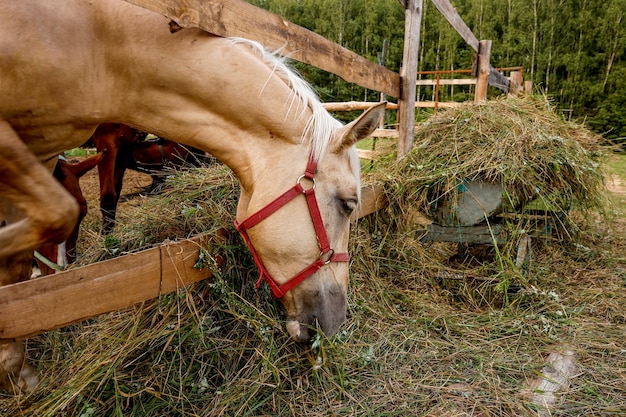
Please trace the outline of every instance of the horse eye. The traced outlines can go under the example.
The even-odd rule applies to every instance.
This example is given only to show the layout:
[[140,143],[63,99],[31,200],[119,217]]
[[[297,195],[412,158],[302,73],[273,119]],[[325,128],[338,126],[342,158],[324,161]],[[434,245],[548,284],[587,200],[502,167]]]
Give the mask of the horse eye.
[[347,214],[350,214],[356,209],[357,205],[357,201],[353,199],[343,199],[341,200],[342,208]]

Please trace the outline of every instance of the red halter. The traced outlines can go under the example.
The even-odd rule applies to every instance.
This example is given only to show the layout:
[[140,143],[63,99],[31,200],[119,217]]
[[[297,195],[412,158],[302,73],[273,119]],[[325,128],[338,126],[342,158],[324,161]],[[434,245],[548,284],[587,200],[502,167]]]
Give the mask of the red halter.
[[[337,253],[331,248],[315,195],[315,175],[317,164],[310,156],[305,173],[298,178],[296,184],[283,194],[250,216],[241,223],[234,222],[235,228],[240,232],[251,252],[255,262],[260,272],[260,276],[256,285],[258,289],[263,279],[267,282],[274,298],[281,298],[289,291],[311,276],[322,267],[332,262],[349,262],[349,253]],[[249,238],[247,231],[268,217],[300,194],[304,194],[316,233],[320,252],[319,258],[303,270],[282,285],[275,281],[264,267]],[[312,186],[306,190],[301,183],[306,178],[312,182]]]

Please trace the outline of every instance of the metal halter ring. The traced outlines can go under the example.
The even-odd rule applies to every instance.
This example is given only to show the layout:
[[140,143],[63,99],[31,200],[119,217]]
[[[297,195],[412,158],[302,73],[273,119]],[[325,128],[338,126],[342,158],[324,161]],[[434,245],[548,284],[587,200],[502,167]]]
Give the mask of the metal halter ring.
[[[309,188],[314,190],[316,186],[316,182],[315,178],[308,178],[311,182],[312,180],[312,186],[313,187]],[[307,176],[303,174],[304,175],[299,176],[297,180],[297,184],[299,184],[302,186],[301,181]],[[308,189],[303,188],[304,192]]]
[[324,265],[328,265],[330,263],[333,256],[335,252],[334,249],[329,249],[329,251],[320,253],[320,259],[323,260],[324,264]]

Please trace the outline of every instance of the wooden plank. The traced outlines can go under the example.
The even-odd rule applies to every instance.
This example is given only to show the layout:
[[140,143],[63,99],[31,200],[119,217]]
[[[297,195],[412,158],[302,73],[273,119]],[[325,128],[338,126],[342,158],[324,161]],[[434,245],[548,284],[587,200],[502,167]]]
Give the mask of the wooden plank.
[[390,138],[395,138],[399,137],[399,133],[398,130],[394,129],[377,129],[372,133],[371,137]]
[[524,81],[524,85],[523,90],[524,93],[531,94],[532,92],[532,81]]
[[341,46],[329,41],[320,35],[292,23],[274,14],[254,6],[242,0],[125,0],[131,3],[161,14],[173,20],[183,27],[196,27],[222,37],[242,37],[258,41],[267,47],[291,58],[317,67],[337,75],[345,80],[396,98],[400,97],[400,75],[384,67],[368,60]]
[[[332,103],[323,103],[326,110],[330,112],[349,111],[364,110],[368,108],[372,105],[372,102],[348,102],[342,103],[334,102]],[[452,108],[457,107],[463,104],[462,102],[444,102],[422,101],[416,101],[413,105],[417,108],[432,108],[436,107],[441,108]],[[398,110],[398,105],[394,103],[388,103],[385,109],[392,110]],[[370,136],[377,136],[376,132]],[[381,131],[386,129],[377,129]],[[398,134],[394,135],[398,137]]]
[[357,149],[357,154],[360,159],[374,160],[373,159],[373,151],[371,150]]
[[488,84],[505,92],[509,91],[510,82],[509,79],[490,65],[489,67],[489,71]]
[[462,102],[444,102],[424,101],[420,101],[415,103],[415,107],[420,108],[452,108],[457,107],[463,104]]
[[522,73],[519,71],[512,71],[510,74],[510,79],[508,95],[516,96],[520,93],[522,85]]
[[[324,108],[329,112],[342,111],[348,111],[367,110],[378,102],[361,102],[351,101],[349,102],[331,102],[323,103]],[[397,109],[397,104],[393,103],[387,102],[386,109],[389,110]]]
[[200,247],[208,247],[209,236],[201,236],[190,240],[172,243],[79,268],[11,285],[0,287],[0,339],[24,338],[58,328],[96,315],[118,310],[159,296],[211,276],[209,268],[199,269],[192,268],[198,257]]
[[448,0],[432,0],[432,2],[436,7],[465,41],[469,45],[477,52],[479,51],[479,41],[460,16],[457,11]]
[[551,352],[546,361],[546,364],[539,373],[539,377],[532,382],[528,390],[532,395],[531,403],[537,406],[536,412],[539,417],[548,417],[553,415],[552,411],[557,404],[559,399],[557,393],[560,391],[565,393],[572,383],[573,378],[581,374],[581,369],[576,359],[574,351],[568,345],[564,345]]
[[416,81],[416,85],[425,86],[433,86],[437,84],[442,85],[473,85],[477,83],[476,78],[470,78],[466,79],[441,79],[437,80],[429,79],[422,79]]
[[[448,0],[432,0],[433,3],[451,25],[467,43],[469,45],[477,52],[479,52],[480,42],[460,16],[457,11]],[[490,66],[489,71],[490,76],[488,80],[489,84],[504,91],[508,92],[508,79],[497,70]]]
[[423,241],[438,241],[464,243],[471,243],[494,244],[492,243],[500,244],[505,242],[505,237],[499,235],[503,229],[502,225],[497,224],[488,226],[465,226],[451,227],[441,226],[434,223],[427,225],[427,233],[420,239]]
[[401,93],[399,101],[399,107],[397,112],[399,136],[397,157],[399,159],[405,156],[412,148],[414,141],[415,111],[417,68],[418,60],[422,12],[423,12],[423,0],[406,0],[405,25],[405,31],[403,57],[403,64],[400,71],[401,83]]

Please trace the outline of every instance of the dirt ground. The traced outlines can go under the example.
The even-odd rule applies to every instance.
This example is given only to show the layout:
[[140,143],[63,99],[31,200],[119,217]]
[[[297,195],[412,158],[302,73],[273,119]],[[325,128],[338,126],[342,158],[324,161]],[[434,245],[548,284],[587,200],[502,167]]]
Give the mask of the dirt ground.
[[[124,177],[120,202],[118,206],[118,210],[123,210],[125,205],[137,198],[143,198],[141,193],[152,181],[149,175],[135,171],[127,170]],[[88,220],[97,217],[98,224],[101,220],[99,209],[99,181],[97,168],[86,173],[80,180],[80,183],[83,194],[87,200],[89,209]],[[82,158],[71,158],[70,161],[79,160]]]

